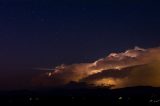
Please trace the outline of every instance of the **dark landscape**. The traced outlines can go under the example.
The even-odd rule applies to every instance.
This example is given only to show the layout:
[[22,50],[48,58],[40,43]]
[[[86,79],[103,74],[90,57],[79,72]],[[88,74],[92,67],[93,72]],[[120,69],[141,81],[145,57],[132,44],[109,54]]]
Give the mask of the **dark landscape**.
[[153,105],[160,104],[160,88],[146,87],[133,87],[125,88],[121,89],[111,90],[104,88],[90,88],[72,89],[68,88],[68,90],[65,86],[65,88],[61,88],[55,89],[56,88],[50,89],[30,90],[22,90],[1,92],[0,95],[1,99],[0,103],[2,104],[9,105],[26,105],[30,106],[39,105],[57,105],[55,104],[61,105],[70,104],[74,105],[79,104],[79,105],[92,104],[102,104],[106,105],[109,104],[113,105],[130,104],[146,104]]

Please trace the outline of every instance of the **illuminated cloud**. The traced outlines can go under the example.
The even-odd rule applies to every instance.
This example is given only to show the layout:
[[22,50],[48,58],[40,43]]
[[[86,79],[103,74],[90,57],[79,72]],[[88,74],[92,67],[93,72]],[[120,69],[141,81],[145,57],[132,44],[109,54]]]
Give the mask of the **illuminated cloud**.
[[119,88],[131,86],[151,86],[160,87],[160,65],[159,67],[160,59],[160,48],[154,48],[144,49],[137,47],[134,48],[121,53],[112,53],[110,54],[106,57],[98,60],[92,63],[82,63],[78,64],[66,65],[57,66],[53,71],[49,72],[46,73],[39,76],[33,80],[36,84],[44,86],[59,86],[67,84],[71,82],[71,81],[80,82],[84,82],[89,84],[93,84],[96,86],[106,86],[113,85],[113,88]]

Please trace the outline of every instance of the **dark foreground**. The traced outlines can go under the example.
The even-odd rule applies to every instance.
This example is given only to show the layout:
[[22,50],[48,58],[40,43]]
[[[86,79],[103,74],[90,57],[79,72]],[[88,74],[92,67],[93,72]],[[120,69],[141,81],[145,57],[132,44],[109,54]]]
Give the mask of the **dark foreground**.
[[98,89],[88,89],[90,88],[84,89],[52,89],[34,90],[30,91],[26,90],[16,91],[12,91],[0,92],[0,97],[1,97],[0,101],[0,105],[3,104],[3,106],[11,105],[32,106],[37,106],[42,105],[46,106],[63,105],[84,105],[89,104],[87,105],[96,104],[100,105],[103,104],[107,106],[108,104],[112,105],[116,105],[127,104],[125,105],[135,104],[139,105],[140,104],[144,104],[153,105],[160,104],[160,88],[144,87],[134,87],[132,88],[127,88],[114,90],[104,89],[96,88]]

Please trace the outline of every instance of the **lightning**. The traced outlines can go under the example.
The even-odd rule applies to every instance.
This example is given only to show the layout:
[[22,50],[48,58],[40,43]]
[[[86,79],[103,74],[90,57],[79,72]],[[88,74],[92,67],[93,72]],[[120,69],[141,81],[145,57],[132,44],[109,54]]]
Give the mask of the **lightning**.
[[[160,47],[145,49],[138,47],[133,48],[135,49],[130,49],[123,52],[117,53],[111,53],[107,56],[104,58],[102,58],[90,63],[80,63],[68,65],[61,64],[63,65],[58,66],[53,69],[41,68],[37,68],[40,70],[45,70],[50,72],[45,73],[41,79],[41,80],[37,80],[42,82],[43,83],[50,83],[50,85],[64,85],[69,83],[72,81],[80,82],[83,81],[89,84],[93,84],[96,86],[103,85],[107,86],[110,85],[114,85],[114,88],[122,87],[139,85],[143,85],[160,86],[160,81],[156,80],[159,79],[160,72],[157,64],[160,64]],[[143,79],[145,76],[145,82]],[[44,81],[42,78],[46,78]],[[153,79],[150,78],[153,77]],[[155,64],[156,61],[156,66]]]

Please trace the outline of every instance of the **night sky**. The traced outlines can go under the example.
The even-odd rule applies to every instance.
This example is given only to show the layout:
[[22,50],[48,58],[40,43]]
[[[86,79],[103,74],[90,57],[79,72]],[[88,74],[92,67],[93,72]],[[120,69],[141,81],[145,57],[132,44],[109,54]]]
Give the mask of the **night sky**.
[[138,46],[146,48],[155,47],[159,46],[160,42],[160,7],[158,2],[153,2],[148,0],[140,1],[131,1],[125,2],[121,1],[117,2],[106,0],[102,0],[108,2],[94,1],[87,1],[67,0],[63,1],[57,0],[57,2],[54,0],[1,0],[0,3],[0,83],[1,89],[16,88],[26,88],[28,80],[41,71],[33,69],[38,68],[53,68],[58,65],[63,64],[68,64],[84,62],[91,62],[107,55],[111,52],[117,52],[132,48],[134,48],[134,46]]

